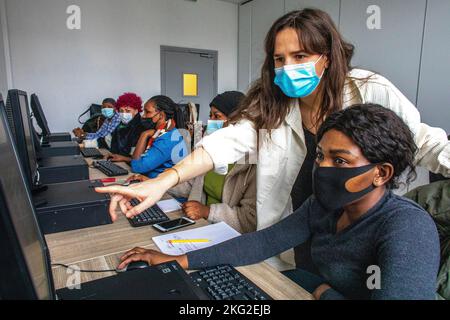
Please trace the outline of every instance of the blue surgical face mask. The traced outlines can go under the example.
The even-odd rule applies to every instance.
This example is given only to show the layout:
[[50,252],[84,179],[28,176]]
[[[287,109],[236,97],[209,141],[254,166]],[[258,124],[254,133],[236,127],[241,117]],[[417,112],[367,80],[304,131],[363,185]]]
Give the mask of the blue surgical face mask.
[[218,130],[223,128],[224,126],[224,120],[208,120],[207,128],[206,131],[206,135],[209,135]]
[[275,69],[275,78],[274,82],[288,97],[295,98],[302,98],[308,96],[315,91],[319,84],[323,74],[319,77],[316,72],[316,64],[320,61],[323,56],[320,56],[316,62],[309,62],[301,64],[288,65]]
[[122,123],[126,125],[131,122],[132,118],[133,120],[133,115],[130,113],[120,113],[120,118]]
[[113,108],[104,108],[101,110],[103,115],[104,116],[109,119],[113,117],[115,112]]

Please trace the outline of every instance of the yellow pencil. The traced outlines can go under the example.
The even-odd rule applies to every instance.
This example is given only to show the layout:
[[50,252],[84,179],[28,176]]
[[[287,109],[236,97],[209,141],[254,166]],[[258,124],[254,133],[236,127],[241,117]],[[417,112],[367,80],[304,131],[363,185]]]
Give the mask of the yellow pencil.
[[179,239],[181,240],[170,240],[167,242],[174,243],[200,243],[209,242],[212,240],[206,239],[182,239],[184,240]]

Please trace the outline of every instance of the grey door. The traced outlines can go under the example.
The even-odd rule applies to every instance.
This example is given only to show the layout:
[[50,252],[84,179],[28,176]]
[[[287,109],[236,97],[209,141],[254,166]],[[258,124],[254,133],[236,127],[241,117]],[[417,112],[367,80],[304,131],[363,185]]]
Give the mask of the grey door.
[[205,123],[209,117],[209,105],[211,101],[217,94],[217,51],[161,46],[161,90],[163,94],[168,96],[178,103],[182,103],[193,102],[200,105],[199,115],[199,119]]

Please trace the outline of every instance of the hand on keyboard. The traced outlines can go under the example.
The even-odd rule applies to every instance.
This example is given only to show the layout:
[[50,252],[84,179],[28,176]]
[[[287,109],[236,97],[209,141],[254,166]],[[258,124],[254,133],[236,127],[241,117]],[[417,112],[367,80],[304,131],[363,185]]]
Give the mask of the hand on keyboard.
[[111,154],[113,155],[108,156],[107,160],[113,162],[131,162],[131,158],[116,154]]
[[[113,222],[117,220],[117,209],[120,209],[129,219],[141,213],[152,206],[163,197],[163,196],[168,189],[176,183],[169,180],[171,179],[161,179],[157,178],[155,179],[151,179],[138,184],[133,184],[128,187],[118,186],[104,187],[96,188],[95,190],[100,193],[108,193],[112,194],[109,210],[110,215]],[[141,203],[133,207],[131,203],[130,204],[131,199],[138,199]]]

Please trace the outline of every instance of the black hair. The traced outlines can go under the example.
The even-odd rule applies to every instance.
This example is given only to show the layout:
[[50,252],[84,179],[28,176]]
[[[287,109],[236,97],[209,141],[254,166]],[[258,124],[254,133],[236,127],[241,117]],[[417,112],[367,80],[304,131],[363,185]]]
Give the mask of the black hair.
[[163,111],[166,116],[166,120],[174,119],[176,123],[176,128],[181,129],[186,129],[187,127],[186,120],[184,114],[181,109],[179,105],[170,98],[166,96],[162,95],[158,95],[149,99],[147,102],[154,102],[155,106],[158,111]]
[[215,107],[226,116],[228,117],[237,109],[239,105],[245,97],[244,93],[237,91],[227,91],[218,95],[214,98],[210,104],[210,107]]
[[116,104],[116,100],[112,98],[106,98],[102,101],[102,105],[103,104],[109,103],[115,106]]
[[407,176],[407,184],[415,179],[416,175],[414,161],[417,151],[417,147],[414,141],[413,135],[409,128],[397,114],[390,110],[376,104],[357,104],[332,114],[326,119],[318,131],[317,136],[318,143],[327,131],[334,129],[343,133],[350,138],[358,145],[367,159],[373,164],[390,163],[394,168],[394,173],[392,178],[387,184],[387,188],[394,189],[399,187],[398,179],[405,170],[409,169]]

